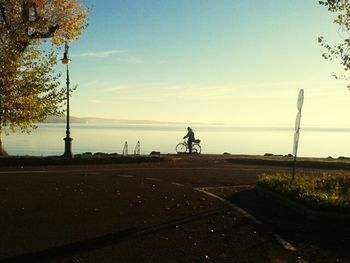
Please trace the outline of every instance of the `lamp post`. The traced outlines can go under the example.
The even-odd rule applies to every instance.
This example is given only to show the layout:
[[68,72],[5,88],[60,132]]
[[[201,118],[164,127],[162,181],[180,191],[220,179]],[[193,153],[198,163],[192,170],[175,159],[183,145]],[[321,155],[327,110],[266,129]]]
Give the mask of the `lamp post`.
[[61,60],[64,65],[66,65],[66,70],[67,74],[66,81],[67,88],[66,95],[67,104],[66,119],[66,137],[64,138],[65,144],[65,150],[63,156],[63,157],[68,158],[72,158],[73,156],[71,149],[71,143],[72,139],[70,136],[70,114],[69,116],[70,106],[69,100],[70,98],[69,94],[70,90],[69,85],[70,84],[69,77],[69,65],[71,61],[69,57],[69,47],[67,43],[65,45],[65,50],[63,58]]

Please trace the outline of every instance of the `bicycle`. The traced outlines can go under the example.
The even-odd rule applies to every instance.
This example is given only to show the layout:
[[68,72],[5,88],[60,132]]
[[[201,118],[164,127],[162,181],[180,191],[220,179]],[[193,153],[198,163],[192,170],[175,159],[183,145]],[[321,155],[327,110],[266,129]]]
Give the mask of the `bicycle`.
[[[178,154],[182,154],[186,153],[189,149],[189,147],[186,141],[184,139],[184,141],[177,144],[176,147],[176,151]],[[201,152],[200,140],[198,139],[196,139],[192,144],[192,153],[196,154],[200,154]]]

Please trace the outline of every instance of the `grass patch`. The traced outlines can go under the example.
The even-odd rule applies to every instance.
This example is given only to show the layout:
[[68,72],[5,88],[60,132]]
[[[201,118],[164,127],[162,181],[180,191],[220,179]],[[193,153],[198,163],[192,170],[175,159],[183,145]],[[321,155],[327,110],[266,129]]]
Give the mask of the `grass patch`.
[[321,176],[303,176],[299,175],[291,182],[291,176],[275,174],[277,175],[264,175],[259,178],[257,185],[261,186],[311,208],[322,211],[330,211],[350,214],[350,176],[338,175],[329,175],[325,174]]

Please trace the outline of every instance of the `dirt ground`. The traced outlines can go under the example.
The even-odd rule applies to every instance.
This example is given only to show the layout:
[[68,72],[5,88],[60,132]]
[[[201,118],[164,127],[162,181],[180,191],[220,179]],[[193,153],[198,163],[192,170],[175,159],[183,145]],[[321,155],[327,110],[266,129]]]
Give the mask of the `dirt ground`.
[[[0,207],[1,211],[0,262],[263,262],[281,263],[286,262],[350,262],[350,236],[349,225],[341,225],[336,222],[315,224],[279,205],[270,202],[257,195],[253,188],[259,176],[265,173],[290,173],[290,168],[250,165],[239,165],[228,162],[229,156],[200,155],[202,156],[173,156],[167,161],[151,163],[71,166],[0,167]],[[342,170],[298,169],[296,173],[315,175],[325,173],[350,173]],[[226,200],[243,209],[263,224],[257,224],[222,200]],[[295,251],[286,250],[276,239],[276,234],[282,237],[294,247]],[[198,191],[205,188],[217,198]]]

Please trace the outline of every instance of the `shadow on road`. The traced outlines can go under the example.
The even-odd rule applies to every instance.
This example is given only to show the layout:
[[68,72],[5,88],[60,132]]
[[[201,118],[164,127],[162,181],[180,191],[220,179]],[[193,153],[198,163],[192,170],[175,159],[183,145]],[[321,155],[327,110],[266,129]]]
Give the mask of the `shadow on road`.
[[270,231],[280,234],[290,242],[296,246],[298,250],[312,257],[314,256],[318,258],[326,257],[330,257],[331,262],[336,262],[341,259],[346,261],[350,260],[350,225],[340,224],[337,222],[316,222],[309,220],[285,207],[277,203],[272,202],[258,195],[254,189],[241,191],[230,195],[225,198],[244,209],[263,222],[264,226]]
[[107,234],[105,235],[90,239],[76,242],[35,252],[30,253],[0,260],[1,263],[28,262],[37,262],[68,257],[76,254],[80,252],[89,251],[105,247],[110,245],[114,245],[121,242],[142,237],[160,232],[164,230],[171,229],[183,225],[230,211],[230,208],[219,208],[192,215],[145,227],[133,227],[125,230]]

